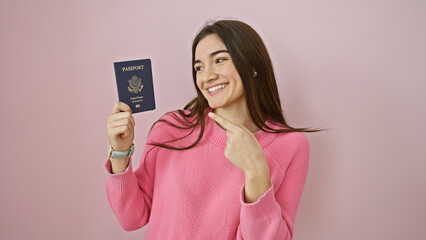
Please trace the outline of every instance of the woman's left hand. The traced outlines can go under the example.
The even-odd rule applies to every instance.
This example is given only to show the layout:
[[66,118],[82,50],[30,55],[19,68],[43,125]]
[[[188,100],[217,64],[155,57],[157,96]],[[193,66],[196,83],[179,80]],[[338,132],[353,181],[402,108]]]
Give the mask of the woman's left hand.
[[224,118],[212,112],[207,115],[210,117],[226,130],[227,138],[226,142],[226,146],[224,150],[224,154],[227,159],[234,165],[238,168],[242,170],[246,175],[249,174],[259,173],[259,171],[270,171],[265,158],[263,150],[261,146],[253,134],[245,127],[240,125],[236,125]]

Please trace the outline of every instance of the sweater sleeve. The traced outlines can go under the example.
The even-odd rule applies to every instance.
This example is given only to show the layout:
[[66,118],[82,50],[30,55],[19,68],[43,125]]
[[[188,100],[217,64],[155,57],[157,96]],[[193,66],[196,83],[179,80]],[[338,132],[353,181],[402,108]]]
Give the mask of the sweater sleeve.
[[[144,226],[148,223],[151,211],[155,173],[155,162],[158,152],[158,147],[153,147],[152,145],[146,144],[145,148],[143,152],[140,164],[137,170],[133,171],[132,166],[132,159],[131,157],[127,168],[124,172],[116,174],[111,174],[111,163],[109,159],[106,161],[105,168],[107,172],[107,182],[106,186],[107,198],[113,212],[123,229],[127,231],[136,230]],[[158,135],[154,128],[150,133],[147,140],[148,143]]]
[[240,218],[240,224],[238,232],[239,235],[237,239],[251,240],[252,239],[268,239],[273,240],[277,239],[284,240],[291,240],[294,234],[294,227],[295,219],[298,207],[303,191],[308,172],[310,149],[308,140],[303,134],[299,134],[297,140],[298,146],[294,155],[286,171],[281,185],[277,187],[273,184],[256,202],[250,203],[245,203],[245,194],[244,189],[245,185],[242,186],[240,194],[241,207]]

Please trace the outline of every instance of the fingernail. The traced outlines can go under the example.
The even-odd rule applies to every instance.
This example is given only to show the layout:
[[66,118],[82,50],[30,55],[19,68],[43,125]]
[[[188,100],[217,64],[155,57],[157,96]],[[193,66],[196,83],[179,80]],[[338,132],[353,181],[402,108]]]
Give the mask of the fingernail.
[[208,114],[209,117],[212,117],[213,115],[212,111],[211,113],[210,111]]

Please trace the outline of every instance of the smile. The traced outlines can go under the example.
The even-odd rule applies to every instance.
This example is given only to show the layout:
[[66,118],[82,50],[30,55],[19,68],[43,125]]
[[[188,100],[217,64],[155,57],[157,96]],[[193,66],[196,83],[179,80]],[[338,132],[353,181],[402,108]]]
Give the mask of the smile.
[[224,83],[226,84],[221,84],[207,89],[210,94],[215,94],[219,92],[220,90],[225,88],[228,84],[229,83]]

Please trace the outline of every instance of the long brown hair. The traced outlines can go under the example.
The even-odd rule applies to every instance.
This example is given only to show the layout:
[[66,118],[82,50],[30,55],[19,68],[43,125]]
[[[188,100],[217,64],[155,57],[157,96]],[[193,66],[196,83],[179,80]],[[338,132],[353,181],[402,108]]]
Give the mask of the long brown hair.
[[[247,105],[249,115],[254,124],[262,131],[271,133],[294,132],[316,132],[321,130],[310,129],[306,128],[294,128],[289,126],[285,120],[278,92],[274,73],[272,63],[266,48],[261,38],[252,27],[242,22],[235,20],[221,20],[206,25],[199,31],[194,39],[192,46],[192,64],[194,64],[195,58],[195,51],[198,44],[203,38],[211,34],[215,34],[223,41],[240,76],[243,84]],[[156,121],[151,128],[158,122],[163,122],[173,127],[181,129],[192,129],[188,134],[180,138],[161,143],[157,142],[148,144],[169,149],[178,150],[185,150],[194,147],[201,140],[204,133],[206,109],[210,106],[200,90],[197,86],[196,72],[192,66],[192,70],[194,85],[198,95],[188,103],[183,109],[188,111],[179,110],[176,112],[170,112],[166,113],[174,118],[179,124],[175,124],[163,119]],[[197,126],[200,126],[200,131],[196,141],[185,147],[178,147],[167,144],[182,139],[192,134]],[[279,128],[272,128],[266,124],[266,120],[271,123]],[[257,76],[252,75],[254,71],[257,72]]]

